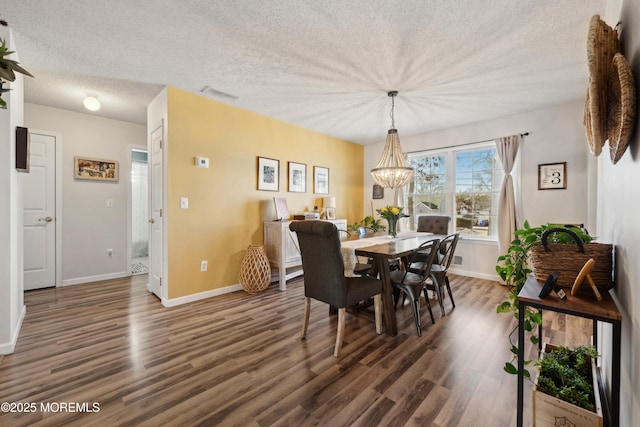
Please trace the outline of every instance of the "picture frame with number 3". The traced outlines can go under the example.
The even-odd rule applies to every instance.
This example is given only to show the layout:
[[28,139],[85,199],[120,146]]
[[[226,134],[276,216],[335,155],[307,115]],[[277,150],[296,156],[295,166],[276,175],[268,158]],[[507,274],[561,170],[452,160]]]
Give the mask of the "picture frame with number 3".
[[566,162],[557,163],[539,164],[538,167],[538,189],[540,190],[567,189],[566,174]]

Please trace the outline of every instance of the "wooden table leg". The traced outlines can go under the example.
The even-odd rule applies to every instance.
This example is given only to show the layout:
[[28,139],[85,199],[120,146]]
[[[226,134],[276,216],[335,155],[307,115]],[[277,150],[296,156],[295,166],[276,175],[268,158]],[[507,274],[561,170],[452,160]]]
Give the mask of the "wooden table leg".
[[397,329],[396,318],[393,303],[393,295],[390,274],[389,260],[385,257],[381,257],[377,259],[378,272],[383,284],[382,303],[383,301],[383,317],[388,333],[392,336],[397,336]]

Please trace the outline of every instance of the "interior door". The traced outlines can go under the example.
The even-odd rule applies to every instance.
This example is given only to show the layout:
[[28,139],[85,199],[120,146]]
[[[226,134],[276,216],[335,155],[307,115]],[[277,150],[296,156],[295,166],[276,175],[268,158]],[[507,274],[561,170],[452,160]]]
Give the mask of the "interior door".
[[151,145],[149,162],[150,166],[150,211],[149,256],[149,290],[162,299],[163,244],[163,175],[163,127],[161,126],[151,133]]
[[55,191],[55,168],[56,136],[30,133],[30,162],[29,173],[21,174],[23,187],[23,226],[24,248],[24,290],[30,290],[55,286],[56,274],[56,263],[55,202],[56,198]]

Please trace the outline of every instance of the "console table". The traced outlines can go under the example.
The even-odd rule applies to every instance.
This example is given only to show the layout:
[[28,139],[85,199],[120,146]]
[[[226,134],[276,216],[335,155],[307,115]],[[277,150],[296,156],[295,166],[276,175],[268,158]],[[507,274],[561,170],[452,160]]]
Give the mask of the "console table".
[[577,295],[569,295],[567,299],[563,301],[553,294],[543,298],[538,297],[543,285],[536,280],[534,276],[530,276],[518,295],[519,312],[518,349],[517,427],[522,427],[523,423],[524,351],[524,313],[527,307],[533,307],[539,310],[548,310],[580,317],[591,319],[593,324],[593,341],[597,349],[597,321],[610,323],[613,327],[611,373],[611,397],[603,396],[605,418],[609,414],[610,426],[619,427],[620,374],[621,330],[622,317],[609,292],[602,292],[602,301],[598,302],[590,289],[584,289]]
[[[264,223],[264,243],[268,259],[272,268],[278,269],[279,285],[279,289],[282,291],[286,290],[286,280],[298,276],[302,274],[302,260],[298,244],[297,236],[295,232],[290,231],[289,226],[292,221],[270,221]],[[335,224],[338,230],[345,231],[344,236],[346,239],[347,219],[337,219],[335,220],[322,220]],[[287,268],[299,267],[298,269],[287,274]]]

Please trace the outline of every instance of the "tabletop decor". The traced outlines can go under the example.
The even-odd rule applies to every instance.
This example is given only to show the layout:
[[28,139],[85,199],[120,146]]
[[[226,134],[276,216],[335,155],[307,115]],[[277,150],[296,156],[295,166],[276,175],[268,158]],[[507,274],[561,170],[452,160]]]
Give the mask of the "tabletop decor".
[[387,220],[389,228],[388,231],[389,235],[395,238],[397,235],[397,224],[398,220],[404,217],[408,217],[408,215],[402,213],[403,207],[387,205],[387,206],[381,208],[376,210],[379,215],[383,218]]

